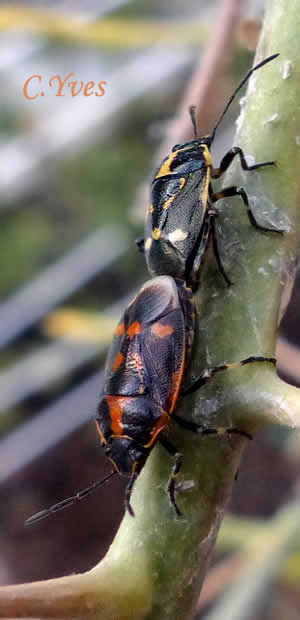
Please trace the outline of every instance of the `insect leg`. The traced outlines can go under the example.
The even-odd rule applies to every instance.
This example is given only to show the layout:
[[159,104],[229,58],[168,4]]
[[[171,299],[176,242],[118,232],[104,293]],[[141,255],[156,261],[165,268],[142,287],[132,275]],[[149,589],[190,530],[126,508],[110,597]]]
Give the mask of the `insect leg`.
[[271,228],[265,227],[260,225],[257,221],[250,206],[247,195],[245,191],[242,187],[238,188],[235,186],[231,186],[213,194],[211,197],[212,202],[215,202],[221,199],[226,197],[237,196],[237,195],[241,197],[247,209],[247,213],[250,221],[253,226],[258,229],[267,232],[274,232],[282,234],[286,231],[281,229]]
[[211,219],[211,228],[212,234],[213,248],[219,270],[226,282],[229,287],[232,283],[228,276],[227,275],[223,265],[219,251],[215,226],[215,220],[213,216]]
[[172,418],[181,426],[187,430],[189,430],[198,434],[205,435],[214,435],[237,434],[247,438],[247,439],[252,440],[252,436],[247,432],[237,428],[233,427],[206,428],[190,421],[185,420],[173,413]]
[[125,505],[125,510],[128,510],[130,516],[134,517],[135,515],[134,511],[130,503],[130,500],[134,484],[138,476],[139,471],[133,471],[133,472],[129,481],[128,485],[126,486],[125,493],[125,497],[124,501]]
[[182,466],[183,462],[183,455],[177,451],[177,450],[166,438],[160,437],[158,440],[170,455],[175,457],[175,462],[170,475],[167,488],[167,492],[169,497],[170,502],[174,508],[178,517],[183,516],[177,505],[175,495],[175,488],[176,478]]
[[276,358],[272,357],[256,356],[251,356],[238,362],[231,363],[229,364],[225,363],[209,369],[205,369],[198,378],[196,378],[193,382],[188,388],[181,390],[181,396],[193,393],[201,387],[206,383],[213,377],[220,372],[225,370],[232,369],[244,366],[250,363],[260,362],[268,362],[274,364],[276,367]]
[[243,169],[247,171],[252,171],[263,167],[272,165],[276,165],[276,161],[269,161],[256,164],[252,165],[248,165],[246,160],[242,149],[238,147],[234,147],[229,151],[228,151],[222,159],[219,168],[212,169],[212,178],[214,179],[218,178],[223,175],[228,168],[231,164],[234,158],[237,156],[240,158],[240,162]]
[[203,263],[208,246],[210,235],[212,223],[213,220],[216,215],[216,213],[211,210],[206,212],[204,222],[198,238],[199,240],[199,245],[195,244],[195,248],[193,252],[188,259],[186,269],[187,275],[192,269],[195,281],[192,286],[192,290],[197,290],[199,283],[201,271],[201,267]]

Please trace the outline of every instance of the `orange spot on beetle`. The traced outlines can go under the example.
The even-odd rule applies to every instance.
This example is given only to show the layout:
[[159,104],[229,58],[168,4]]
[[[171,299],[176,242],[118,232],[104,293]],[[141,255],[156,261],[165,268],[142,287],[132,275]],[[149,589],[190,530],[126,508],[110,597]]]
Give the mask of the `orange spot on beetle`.
[[108,405],[111,419],[111,427],[112,433],[119,436],[123,434],[122,413],[128,399],[129,398],[117,396],[106,396],[106,400]]
[[125,326],[123,321],[122,323],[121,323],[117,326],[116,331],[115,333],[117,337],[118,337],[124,334],[125,330]]
[[119,352],[115,359],[115,361],[113,365],[113,370],[115,370],[116,371],[121,365],[124,359],[124,355],[120,352]]
[[127,330],[127,334],[131,340],[132,339],[136,336],[134,335],[141,333],[143,328],[142,327],[141,323],[140,323],[137,321],[136,321],[130,325]]
[[151,330],[154,335],[159,338],[163,339],[173,334],[174,333],[174,329],[171,325],[167,325],[160,323],[156,322],[152,327]]

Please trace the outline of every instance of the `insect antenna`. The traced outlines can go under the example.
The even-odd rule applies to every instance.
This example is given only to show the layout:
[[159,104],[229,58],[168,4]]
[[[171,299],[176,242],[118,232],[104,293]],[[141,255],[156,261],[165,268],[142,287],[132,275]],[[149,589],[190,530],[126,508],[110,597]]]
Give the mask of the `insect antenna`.
[[279,52],[266,58],[261,62],[248,71],[246,75],[239,84],[231,96],[226,106],[212,132],[211,141],[213,141],[215,136],[216,131],[228,110],[230,106],[237,94],[249,79],[253,73],[264,65],[270,62],[279,56]]
[[198,134],[197,133],[196,117],[195,113],[196,109],[196,106],[195,105],[191,105],[190,107],[189,105],[189,113],[191,118],[194,134],[197,139]]
[[59,511],[69,507],[87,497],[93,493],[96,489],[108,481],[113,476],[118,473],[116,470],[114,470],[104,478],[95,482],[88,487],[78,492],[74,495],[59,502],[31,516],[25,520],[24,525],[28,526],[33,524],[43,519],[47,518],[51,515]]

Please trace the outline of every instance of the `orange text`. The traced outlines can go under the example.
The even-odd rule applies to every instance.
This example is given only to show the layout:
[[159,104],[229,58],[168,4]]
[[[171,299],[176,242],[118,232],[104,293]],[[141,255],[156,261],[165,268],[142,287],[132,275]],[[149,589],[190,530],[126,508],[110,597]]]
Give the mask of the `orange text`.
[[107,82],[102,80],[97,83],[91,80],[85,83],[82,80],[70,79],[74,77],[74,73],[70,73],[64,79],[58,74],[51,77],[48,81],[43,81],[42,75],[36,74],[29,76],[23,85],[23,93],[25,98],[29,100],[33,100],[46,95],[46,89],[50,88],[56,90],[56,97],[62,97],[71,93],[72,98],[80,94],[85,97],[89,97],[93,95],[100,97],[104,96]]

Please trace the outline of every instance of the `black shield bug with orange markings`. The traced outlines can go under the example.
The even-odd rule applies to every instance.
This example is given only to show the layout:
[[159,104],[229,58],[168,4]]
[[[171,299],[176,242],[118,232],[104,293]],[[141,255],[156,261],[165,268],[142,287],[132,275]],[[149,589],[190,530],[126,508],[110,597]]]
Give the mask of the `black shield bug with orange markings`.
[[98,408],[96,422],[103,448],[115,468],[109,475],[74,495],[30,517],[25,523],[29,525],[47,517],[83,499],[117,473],[130,478],[125,493],[125,507],[133,517],[134,512],[129,501],[134,483],[154,446],[159,442],[175,460],[167,487],[168,495],[177,515],[181,515],[175,496],[175,480],[183,462],[183,456],[166,436],[165,430],[173,420],[183,428],[203,435],[238,434],[251,438],[247,432],[234,428],[206,428],[178,417],[174,412],[179,396],[188,394],[198,389],[220,371],[254,362],[275,362],[274,358],[252,357],[233,364],[223,364],[205,371],[186,389],[182,391],[182,382],[191,354],[195,329],[195,310],[191,297],[191,290],[187,288],[184,282],[167,276],[159,276],[148,282],[143,286],[125,311],[116,329],[106,363],[104,384]]
[[216,208],[213,204],[224,197],[239,196],[246,207],[251,224],[256,228],[266,232],[284,233],[283,230],[263,226],[257,222],[250,205],[245,190],[241,187],[231,186],[214,193],[210,179],[220,179],[237,155],[244,171],[252,171],[267,166],[275,165],[274,160],[248,166],[242,148],[234,147],[222,158],[219,168],[214,168],[210,150],[218,127],[236,95],[254,72],[280,55],[275,54],[265,59],[249,71],[234,92],[210,135],[198,137],[195,118],[195,108],[191,106],[190,113],[194,130],[195,139],[185,143],[175,145],[170,153],[163,161],[156,172],[152,184],[152,196],[151,205],[146,217],[145,230],[145,238],[137,241],[138,248],[144,253],[151,276],[166,275],[183,279],[194,292],[198,288],[202,262],[211,236],[213,247],[219,269],[227,284],[232,284],[224,269],[218,248],[215,226]]

